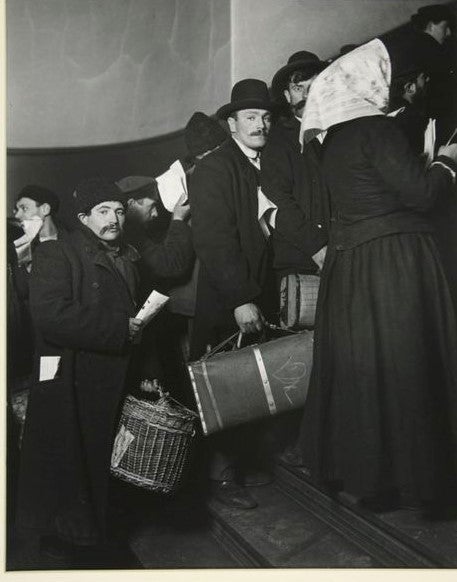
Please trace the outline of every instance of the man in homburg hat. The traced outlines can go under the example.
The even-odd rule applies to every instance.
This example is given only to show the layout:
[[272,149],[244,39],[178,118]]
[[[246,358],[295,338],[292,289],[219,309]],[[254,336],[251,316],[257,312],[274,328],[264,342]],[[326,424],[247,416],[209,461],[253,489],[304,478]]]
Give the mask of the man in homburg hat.
[[[271,122],[272,103],[265,82],[254,79],[245,79],[235,84],[231,94],[231,101],[217,111],[218,117],[228,121],[232,138],[220,146],[218,150],[208,155],[198,164],[190,181],[190,199],[192,211],[192,226],[195,251],[201,263],[197,291],[197,301],[191,350],[193,358],[201,357],[209,346],[214,346],[238,329],[246,335],[260,332],[271,308],[268,282],[270,258],[269,228],[264,218],[259,218],[260,154],[265,145]],[[212,441],[218,453],[213,457],[211,474],[218,499],[231,506],[245,509],[255,507],[256,503],[242,486],[263,484],[272,478],[263,471],[253,473],[252,457],[241,459],[241,449],[247,450],[252,438],[246,438],[241,430],[229,431]]]
[[136,297],[138,252],[133,248],[123,244],[121,238],[125,217],[125,196],[115,184],[103,179],[93,179],[81,183],[74,192],[75,212],[79,220],[79,228],[57,240],[42,243],[35,253],[30,285],[30,300],[36,333],[36,382],[31,391],[21,453],[17,519],[19,527],[33,528],[42,535],[42,548],[54,554],[76,552],[76,547],[97,545],[105,540],[111,451],[117,417],[122,400],[132,345],[143,323],[133,317],[137,309]]
[[[327,240],[327,202],[319,168],[319,152],[320,144],[316,142],[306,145],[302,153],[299,141],[300,123],[309,90],[314,79],[326,66],[315,54],[305,51],[301,51],[292,55],[286,64],[274,76],[272,82],[272,92],[277,100],[286,100],[288,106],[286,115],[280,119],[272,130],[263,154],[263,160],[261,176],[262,188],[267,197],[278,206],[273,240],[274,258],[274,267],[282,290],[281,297],[285,298],[288,285],[294,282],[297,274],[304,275],[315,275],[322,266]],[[287,327],[292,324],[283,313],[281,322]],[[281,305],[283,311],[288,307]]]

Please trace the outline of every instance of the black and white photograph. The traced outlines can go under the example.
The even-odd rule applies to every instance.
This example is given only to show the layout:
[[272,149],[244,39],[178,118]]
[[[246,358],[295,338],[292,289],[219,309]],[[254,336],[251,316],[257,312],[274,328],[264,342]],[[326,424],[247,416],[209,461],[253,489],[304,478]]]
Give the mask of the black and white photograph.
[[394,574],[450,573],[457,565],[457,2],[424,0],[5,0],[5,274],[5,437],[6,489],[4,573],[78,574],[83,579],[105,572],[123,576],[195,573],[221,580],[257,575],[310,576],[317,571],[368,576],[384,569]]

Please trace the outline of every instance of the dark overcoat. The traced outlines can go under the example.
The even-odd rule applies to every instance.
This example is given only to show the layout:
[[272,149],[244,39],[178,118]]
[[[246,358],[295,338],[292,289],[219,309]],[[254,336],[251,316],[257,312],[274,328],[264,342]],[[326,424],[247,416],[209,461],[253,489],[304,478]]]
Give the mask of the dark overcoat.
[[206,345],[219,341],[223,335],[237,329],[233,313],[234,308],[253,301],[266,311],[271,307],[268,290],[269,263],[271,256],[269,240],[264,235],[258,221],[258,195],[259,177],[258,172],[233,139],[229,139],[218,149],[200,161],[190,179],[189,192],[192,214],[192,227],[195,252],[201,263],[197,291],[196,309],[191,351],[194,358],[205,352]]
[[[31,392],[22,449],[17,518],[19,526],[33,527],[45,532],[53,532],[57,523],[65,529],[65,523],[78,524],[70,541],[93,542],[104,530],[111,452],[117,417],[122,400],[130,354],[128,339],[128,321],[135,311],[135,300],[126,283],[91,232],[82,228],[58,240],[44,243],[36,251],[30,283],[30,301],[36,332],[37,381]],[[38,370],[42,356],[60,356],[60,369],[55,380],[39,381]],[[139,257],[134,249],[129,248],[133,258]]]
[[266,145],[262,153],[261,183],[263,191],[268,198],[278,206],[275,229],[273,235],[274,268],[281,274],[298,273],[315,273],[318,267],[311,257],[327,243],[328,234],[327,230],[329,214],[327,193],[321,176],[318,147],[316,143],[306,144],[302,153],[299,141],[300,122],[295,118],[280,119],[271,131]]

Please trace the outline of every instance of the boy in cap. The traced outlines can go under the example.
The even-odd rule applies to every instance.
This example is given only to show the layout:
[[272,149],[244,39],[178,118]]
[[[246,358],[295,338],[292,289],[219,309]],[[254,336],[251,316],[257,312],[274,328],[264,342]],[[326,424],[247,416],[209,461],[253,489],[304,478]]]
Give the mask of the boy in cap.
[[36,333],[36,382],[31,392],[22,446],[18,493],[17,525],[34,529],[42,534],[43,550],[72,552],[77,547],[98,545],[105,540],[111,451],[117,417],[123,397],[132,344],[141,329],[142,322],[133,316],[137,309],[136,296],[138,254],[135,249],[124,244],[121,238],[125,217],[125,196],[115,184],[103,179],[93,179],[81,183],[74,193],[75,211],[79,221],[79,228],[55,241],[49,241],[40,245],[35,254],[30,283],[30,300]]
[[55,217],[59,207],[59,197],[52,191],[39,185],[27,185],[21,191],[17,197],[15,205],[14,214],[15,219],[19,221],[26,235],[15,242],[16,250],[18,257],[19,265],[24,267],[30,272],[32,257],[32,246],[36,246],[37,242],[43,242],[47,240],[56,240],[58,237],[58,229],[56,224]]

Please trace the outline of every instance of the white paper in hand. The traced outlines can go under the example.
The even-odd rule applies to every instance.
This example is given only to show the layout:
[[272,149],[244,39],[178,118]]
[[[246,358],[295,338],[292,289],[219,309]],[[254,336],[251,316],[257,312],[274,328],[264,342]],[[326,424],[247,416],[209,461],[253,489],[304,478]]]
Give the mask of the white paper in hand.
[[178,159],[170,167],[166,172],[156,178],[159,192],[162,202],[167,211],[172,212],[179,199],[183,194],[187,194],[186,174],[181,163]]
[[430,118],[427,127],[425,131],[424,140],[424,153],[426,157],[426,162],[427,168],[431,163],[435,154],[436,130],[436,123],[435,119]]
[[158,292],[153,290],[141,308],[135,318],[142,320],[146,326],[154,317],[164,306],[169,300],[169,297]]

